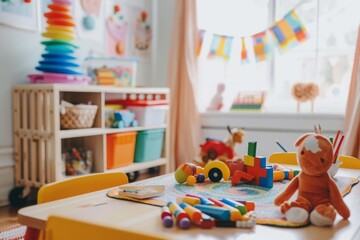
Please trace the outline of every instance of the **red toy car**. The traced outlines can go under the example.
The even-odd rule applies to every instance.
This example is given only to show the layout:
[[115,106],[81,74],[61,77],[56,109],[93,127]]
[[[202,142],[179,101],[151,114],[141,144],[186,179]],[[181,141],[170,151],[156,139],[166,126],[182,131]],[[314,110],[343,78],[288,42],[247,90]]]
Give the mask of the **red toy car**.
[[207,138],[205,143],[199,146],[201,147],[200,151],[200,155],[202,159],[205,163],[209,161],[209,160],[213,160],[217,159],[222,160],[232,159],[234,158],[236,154],[234,150],[234,147],[236,143],[242,143],[243,141],[244,134],[245,134],[243,130],[239,130],[236,128],[230,129],[229,125],[227,128],[230,134],[228,138],[225,142],[213,139]]

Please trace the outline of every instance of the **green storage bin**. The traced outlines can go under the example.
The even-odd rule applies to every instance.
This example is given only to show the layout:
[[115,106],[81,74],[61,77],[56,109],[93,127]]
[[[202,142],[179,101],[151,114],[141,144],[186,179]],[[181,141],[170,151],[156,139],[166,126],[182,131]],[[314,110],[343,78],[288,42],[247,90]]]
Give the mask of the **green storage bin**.
[[155,129],[153,130],[149,130],[139,131],[137,136],[136,139],[136,144],[135,157],[134,161],[137,162],[141,162],[155,160],[161,158],[162,148],[163,147],[164,135],[165,130],[163,129]]

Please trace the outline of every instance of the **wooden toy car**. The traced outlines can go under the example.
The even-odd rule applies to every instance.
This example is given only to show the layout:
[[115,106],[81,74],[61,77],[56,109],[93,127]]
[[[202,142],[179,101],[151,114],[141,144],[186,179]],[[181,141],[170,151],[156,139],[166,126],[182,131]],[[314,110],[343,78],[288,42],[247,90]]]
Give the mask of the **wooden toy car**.
[[231,129],[228,125],[227,129],[230,133],[228,138],[225,142],[213,139],[211,139],[207,138],[205,143],[199,146],[201,147],[200,155],[203,161],[203,162],[207,163],[210,160],[221,159],[219,160],[233,159],[236,154],[234,150],[234,147],[236,143],[242,143],[243,141],[244,134],[245,134],[243,130],[239,130],[236,128]]

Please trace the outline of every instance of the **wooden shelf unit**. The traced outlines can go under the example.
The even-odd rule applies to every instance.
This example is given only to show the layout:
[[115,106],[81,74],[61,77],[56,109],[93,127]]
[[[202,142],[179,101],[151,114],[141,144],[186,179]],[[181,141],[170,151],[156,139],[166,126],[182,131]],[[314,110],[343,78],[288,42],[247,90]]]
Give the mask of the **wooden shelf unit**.
[[[92,150],[94,164],[93,172],[121,171],[126,173],[143,170],[154,167],[160,167],[160,173],[164,174],[169,172],[169,111],[167,111],[167,119],[165,124],[154,126],[143,126],[117,129],[105,127],[105,103],[106,99],[123,98],[132,94],[154,95],[170,101],[169,88],[120,88],[107,86],[55,84],[26,84],[14,86],[13,91],[14,146],[15,170],[16,186],[22,185],[28,187],[39,187],[47,183],[69,178],[63,174],[64,164],[61,157],[65,147],[76,144]],[[107,134],[155,129],[165,128],[165,135],[162,149],[162,155],[160,159],[140,163],[136,163],[116,169],[107,170],[106,138]],[[63,130],[60,126],[60,105],[62,99],[74,103],[90,103],[98,105],[98,110],[92,128]]]

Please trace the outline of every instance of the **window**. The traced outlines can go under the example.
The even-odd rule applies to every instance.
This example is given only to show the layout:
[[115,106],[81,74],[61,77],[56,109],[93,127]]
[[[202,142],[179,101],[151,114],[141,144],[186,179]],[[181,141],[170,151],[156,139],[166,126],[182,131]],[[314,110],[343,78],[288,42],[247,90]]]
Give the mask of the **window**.
[[[355,45],[360,18],[358,11],[360,7],[360,0],[310,0],[306,1],[296,0],[197,0],[198,22],[199,29],[205,30],[204,38],[201,52],[198,58],[199,76],[199,86],[198,103],[201,111],[205,110],[216,91],[217,83],[225,83],[226,87],[224,94],[224,111],[228,111],[234,99],[239,91],[267,91],[266,112],[296,112],[296,102],[291,95],[291,88],[295,82],[317,82],[321,93],[315,102],[315,112],[344,113],[352,68],[353,57],[355,50]],[[303,43],[282,53],[277,52],[276,47],[272,47],[272,55],[266,61],[256,62],[254,58],[250,36],[268,29],[274,22],[283,18],[283,16],[294,8],[310,37]],[[229,61],[207,58],[213,34],[233,36],[231,52]],[[246,63],[241,63],[241,37],[245,37],[250,61]],[[301,104],[301,112],[310,112],[310,104]]]

